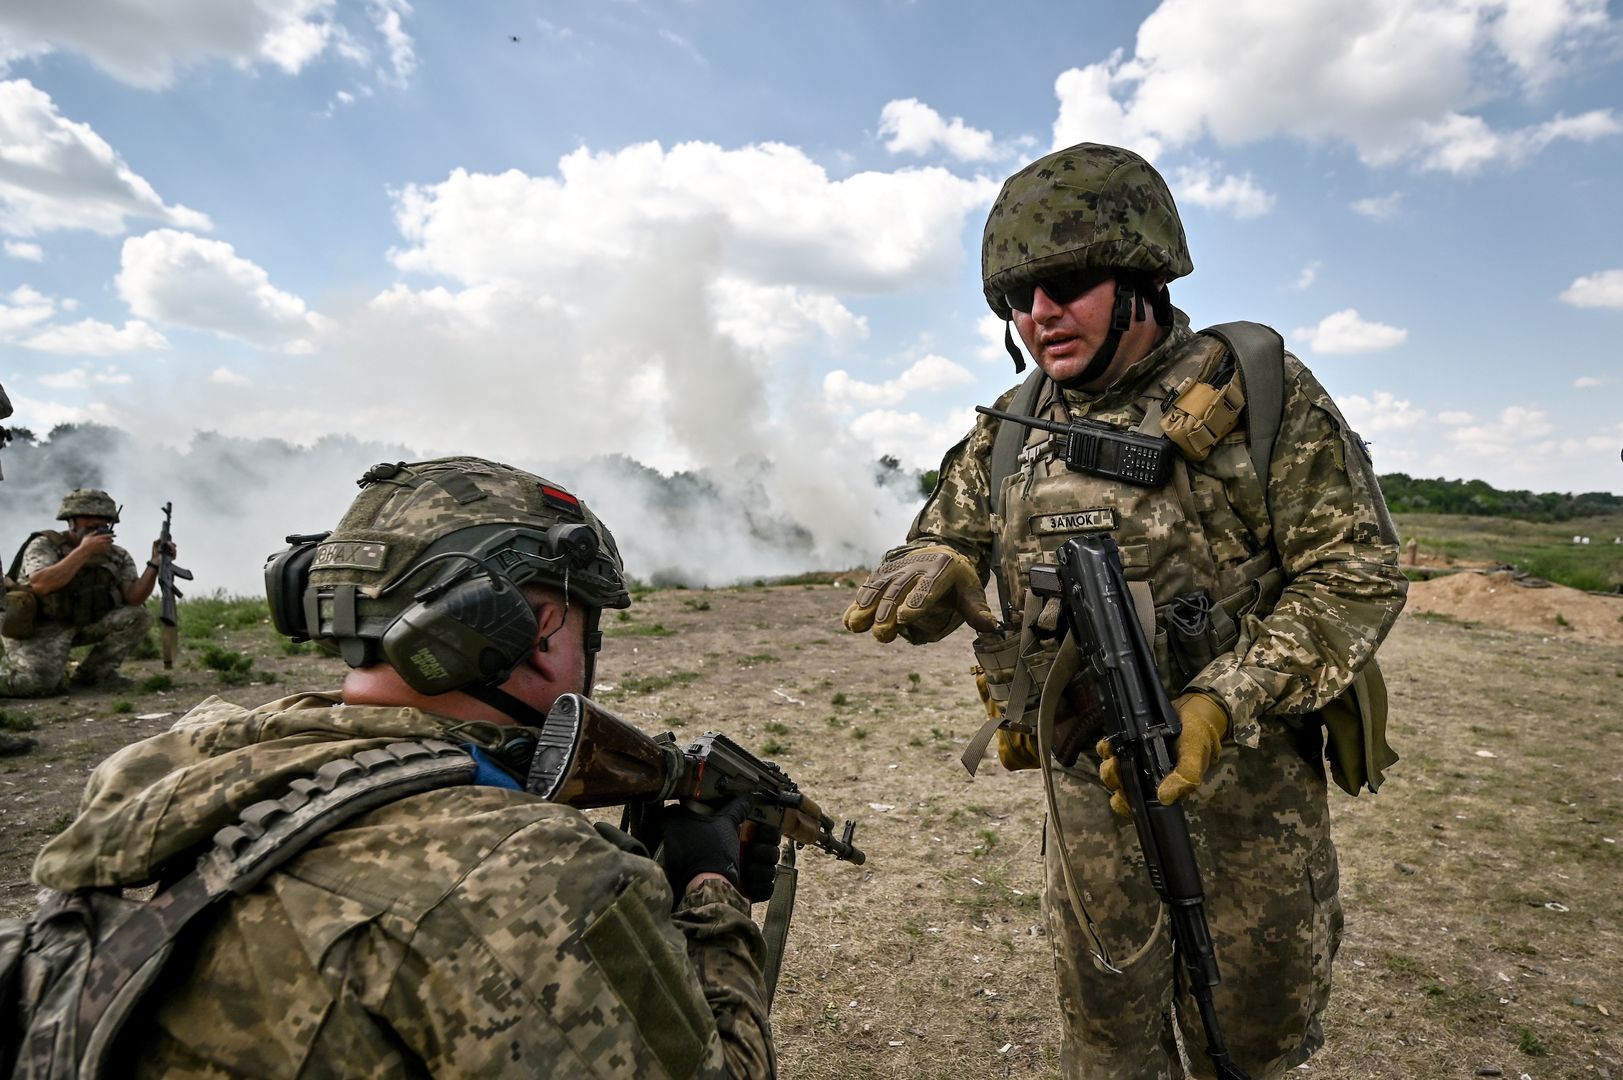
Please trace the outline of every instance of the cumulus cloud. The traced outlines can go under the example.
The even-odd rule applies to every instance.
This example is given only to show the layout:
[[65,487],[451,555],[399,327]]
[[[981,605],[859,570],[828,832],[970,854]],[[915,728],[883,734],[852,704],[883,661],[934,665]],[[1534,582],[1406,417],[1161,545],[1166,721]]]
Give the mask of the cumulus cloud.
[[369,63],[373,42],[384,55],[378,69],[389,80],[402,83],[415,69],[415,48],[403,21],[412,11],[406,0],[374,0],[340,4],[339,0],[175,0],[159,4],[108,4],[94,0],[13,0],[0,7],[0,36],[15,52],[36,55],[56,49],[80,53],[111,76],[136,87],[158,89],[172,84],[182,69],[217,60],[245,69],[267,65],[290,75],[299,73],[332,48],[353,61]]
[[1173,170],[1167,180],[1178,204],[1192,204],[1227,212],[1242,220],[1262,216],[1272,208],[1275,197],[1257,185],[1251,176],[1217,175],[1219,168],[1214,163],[1200,162],[1192,166],[1182,166]]
[[224,366],[220,366],[214,369],[208,377],[208,381],[213,384],[228,386],[246,386],[252,384],[250,379]]
[[[908,468],[926,470],[936,468],[941,459],[943,448],[953,445],[973,426],[976,415],[971,407],[952,411],[940,422],[930,421],[917,412],[901,412],[890,409],[877,409],[861,414],[850,423],[852,433],[872,444],[878,452],[895,458]],[[913,503],[916,511],[917,500],[915,496]]]
[[97,372],[88,367],[81,366],[61,372],[50,373],[39,377],[37,381],[42,385],[52,389],[63,390],[81,390],[96,385],[127,385],[133,381],[132,377],[115,367],[106,367]]
[[1453,428],[1447,436],[1460,453],[1504,463],[1513,461],[1521,455],[1537,456],[1551,452],[1554,444],[1545,440],[1557,430],[1544,409],[1534,406],[1512,405],[1502,409],[1493,422],[1484,424],[1468,424]]
[[1401,192],[1393,192],[1386,195],[1367,197],[1355,200],[1350,205],[1355,212],[1371,220],[1381,222],[1392,220],[1398,213],[1403,197]]
[[1297,328],[1292,333],[1295,338],[1307,341],[1314,352],[1324,354],[1347,354],[1382,350],[1401,344],[1407,337],[1408,330],[1362,319],[1356,309],[1348,308],[1325,317],[1314,327]]
[[975,350],[975,355],[979,360],[986,361],[1007,360],[1008,354],[1005,345],[1005,335],[1008,328],[1006,323],[989,312],[977,318],[976,333],[979,343]]
[[1407,400],[1401,400],[1388,391],[1376,391],[1372,396],[1348,395],[1338,398],[1337,404],[1353,429],[1365,435],[1414,429],[1427,419],[1427,412]]
[[440,274],[471,285],[499,280],[598,286],[665,232],[701,229],[732,276],[762,283],[826,289],[891,290],[917,284],[920,279],[945,282],[962,257],[960,234],[965,214],[989,202],[998,185],[990,179],[965,180],[939,168],[860,173],[835,181],[798,147],[761,143],[731,150],[707,143],[683,143],[666,150],[654,142],[598,154],[584,147],[561,159],[557,177],[530,175],[514,170],[495,175],[456,170],[438,185],[409,185],[398,194],[396,222],[408,245],[391,253],[401,270]]
[[825,376],[823,387],[826,399],[837,408],[848,410],[854,407],[894,406],[915,393],[934,391],[975,382],[974,376],[959,364],[938,355],[930,354],[921,358],[895,378],[882,383],[869,383],[854,379],[844,370],[833,370]]
[[105,356],[134,352],[169,349],[170,344],[164,335],[140,320],[128,320],[120,328],[94,319],[86,319],[73,324],[48,327],[21,342],[26,348],[63,355]]
[[1560,299],[1570,305],[1577,307],[1623,308],[1623,270],[1611,269],[1578,278],[1560,294]]
[[834,297],[828,294],[807,292],[790,285],[757,285],[737,278],[721,277],[711,284],[709,294],[715,313],[715,325],[719,331],[744,347],[769,352],[785,348],[793,344],[820,337],[836,350],[844,350],[868,336],[867,319],[854,314]]
[[1476,418],[1473,413],[1457,410],[1445,410],[1437,413],[1437,419],[1440,423],[1450,426],[1457,426],[1474,423]]
[[4,250],[9,257],[23,261],[42,262],[44,257],[43,249],[40,244],[15,240],[5,240],[4,245]]
[[327,323],[320,315],[307,310],[303,300],[272,286],[264,269],[237,255],[230,244],[167,228],[124,240],[117,289],[133,313],[145,319],[207,331],[263,347],[292,352],[309,351],[312,337]]
[[210,229],[208,217],[183,206],[167,204],[144,178],[138,176],[90,126],[62,117],[51,98],[26,80],[0,81],[0,231],[24,237],[52,229],[78,228],[113,236],[125,231],[128,218],[145,218],[190,229]]
[[0,341],[13,340],[20,332],[24,332],[52,317],[56,308],[55,303],[48,297],[27,285],[20,285],[7,294],[0,295]]
[[1299,290],[1305,290],[1309,288],[1316,282],[1319,272],[1322,268],[1322,262],[1314,260],[1306,264],[1299,273],[1295,283],[1295,288]]
[[1470,110],[1509,94],[1529,95],[1602,49],[1614,26],[1603,0],[1377,0],[1353,5],[1334,0],[1303,0],[1288,4],[1236,4],[1213,0],[1165,0],[1141,23],[1132,56],[1119,50],[1104,61],[1062,73],[1054,84],[1060,105],[1053,132],[1056,148],[1089,139],[1133,147],[1151,158],[1206,136],[1228,146],[1279,136],[1349,142],[1369,165],[1407,161],[1419,168],[1465,173],[1495,162],[1516,163],[1560,138],[1589,141],[1619,133],[1610,109],[1561,117],[1513,131],[1496,131]]
[[959,116],[946,120],[933,108],[913,98],[892,100],[881,109],[880,136],[886,138],[885,148],[893,153],[909,153],[922,156],[938,148],[957,160],[974,162],[993,161],[1008,156],[1009,151],[998,146],[990,132],[970,127]]

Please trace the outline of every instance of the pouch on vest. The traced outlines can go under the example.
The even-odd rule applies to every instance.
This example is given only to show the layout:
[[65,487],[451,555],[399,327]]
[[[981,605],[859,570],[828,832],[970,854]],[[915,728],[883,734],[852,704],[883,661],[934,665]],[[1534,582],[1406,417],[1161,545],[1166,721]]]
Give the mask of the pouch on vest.
[[1319,710],[1327,733],[1325,752],[1335,784],[1354,797],[1366,786],[1374,794],[1384,780],[1384,772],[1399,759],[1386,740],[1387,696],[1384,680],[1377,661],[1372,657],[1344,693]]
[[[1021,634],[992,632],[978,635],[974,643],[976,684],[988,711],[988,717],[1002,720],[995,733],[999,763],[1007,770],[1016,771],[1039,768],[1040,763],[1034,731],[1026,724],[1012,728],[1008,719],[1010,694],[1020,660]],[[1023,717],[1036,702],[1042,683],[1040,679],[1025,681],[1028,691],[1017,712]]]
[[17,640],[25,640],[33,637],[37,612],[37,597],[29,587],[15,584],[8,576],[4,582],[6,602],[3,621],[0,625],[0,635]]

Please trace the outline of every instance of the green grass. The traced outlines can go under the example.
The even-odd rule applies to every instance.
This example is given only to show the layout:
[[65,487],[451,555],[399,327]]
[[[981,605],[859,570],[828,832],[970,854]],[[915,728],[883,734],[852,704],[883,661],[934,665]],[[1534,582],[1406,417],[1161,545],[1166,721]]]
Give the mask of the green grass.
[[[1607,515],[1546,524],[1508,518],[1422,513],[1394,514],[1402,540],[1417,539],[1421,552],[1465,561],[1509,563],[1536,576],[1571,587],[1595,591],[1614,591],[1623,581],[1623,544],[1614,544],[1612,539],[1623,535],[1623,515]],[[1574,534],[1591,537],[1591,544],[1572,544]]]
[[150,693],[170,690],[174,688],[176,684],[171,676],[166,674],[159,674],[148,677],[140,682],[138,687],[142,693]]
[[663,675],[625,678],[613,693],[618,694],[643,694],[652,693],[678,686],[684,686],[701,678],[701,673],[689,671],[678,671]]
[[0,710],[0,731],[25,732],[35,730],[38,725],[30,716],[10,713],[4,710]]
[[269,626],[269,610],[265,599],[227,595],[221,590],[212,594],[180,600],[177,609],[179,632],[183,639],[207,639],[216,637],[221,630],[238,630],[257,625]]
[[658,623],[647,624],[635,623],[628,623],[606,629],[605,636],[610,637],[625,637],[629,636],[658,637],[669,636],[675,632]]

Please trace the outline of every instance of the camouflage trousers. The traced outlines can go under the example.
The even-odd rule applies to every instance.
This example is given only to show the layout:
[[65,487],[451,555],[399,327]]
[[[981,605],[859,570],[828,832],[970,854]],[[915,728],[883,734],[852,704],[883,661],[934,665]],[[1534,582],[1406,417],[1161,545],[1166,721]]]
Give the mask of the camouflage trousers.
[[0,659],[0,694],[16,697],[48,696],[59,688],[66,670],[72,646],[91,644],[96,646],[80,664],[74,676],[76,682],[89,684],[115,674],[123,661],[139,644],[155,621],[152,615],[144,606],[121,606],[95,622],[79,628],[39,623],[33,635],[26,640],[4,639],[5,656]]
[[[1342,935],[1337,859],[1330,837],[1325,777],[1296,746],[1304,738],[1316,762],[1317,731],[1303,736],[1274,721],[1265,721],[1258,749],[1226,747],[1199,792],[1186,801],[1220,973],[1214,1003],[1231,1058],[1255,1080],[1277,1076],[1310,1056],[1323,1042],[1321,1019],[1329,998],[1331,963]],[[1064,1076],[1094,1080],[1178,1080],[1213,1076],[1198,1012],[1175,969],[1169,929],[1149,881],[1133,823],[1111,812],[1105,790],[1085,757],[1075,770],[1054,769],[1058,815],[1078,891],[1121,975],[1106,973],[1092,959],[1090,944],[1069,902],[1053,823],[1046,826],[1044,910],[1055,953],[1063,1031],[1062,1066]],[[1191,1065],[1185,1069],[1175,1040],[1180,1035]]]

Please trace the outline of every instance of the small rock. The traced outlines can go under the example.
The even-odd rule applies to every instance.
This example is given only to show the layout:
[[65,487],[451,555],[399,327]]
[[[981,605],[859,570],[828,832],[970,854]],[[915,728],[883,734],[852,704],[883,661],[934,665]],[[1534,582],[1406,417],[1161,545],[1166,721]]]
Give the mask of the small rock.
[[1402,874],[1411,876],[1417,874],[1417,869],[1402,862],[1395,862],[1394,866]]
[[0,756],[19,756],[32,752],[38,745],[37,740],[31,737],[4,732],[0,732]]
[[1504,1074],[1502,1069],[1498,1067],[1487,1066],[1476,1069],[1474,1075],[1480,1077],[1502,1077]]

